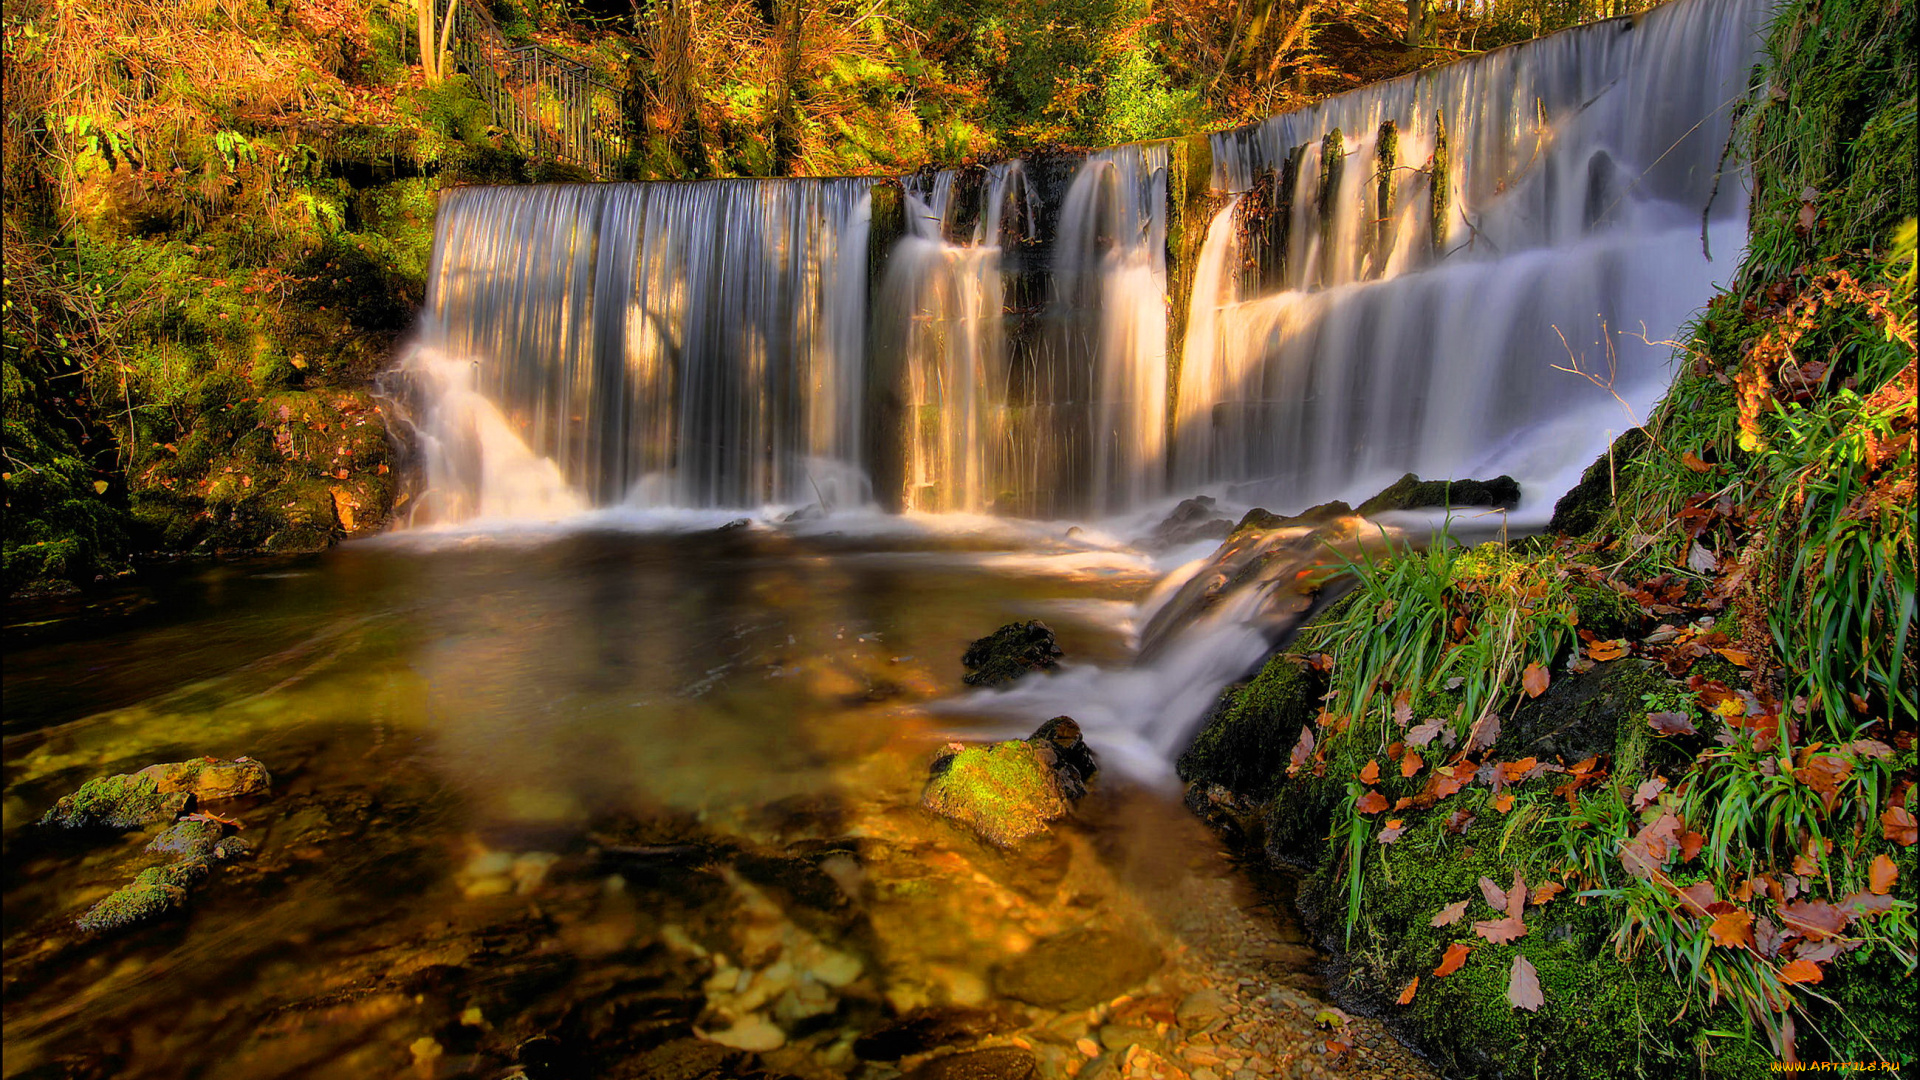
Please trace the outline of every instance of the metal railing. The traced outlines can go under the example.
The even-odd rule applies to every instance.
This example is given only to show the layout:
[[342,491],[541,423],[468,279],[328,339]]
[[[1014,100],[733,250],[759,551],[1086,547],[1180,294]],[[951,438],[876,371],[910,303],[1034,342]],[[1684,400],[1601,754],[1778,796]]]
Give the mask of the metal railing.
[[[592,77],[592,69],[536,44],[514,45],[505,37],[481,0],[459,0],[452,30],[452,58],[491,108],[495,126],[512,136],[532,157],[577,165],[600,179],[615,175],[628,153],[630,136],[622,108],[622,91]],[[449,0],[434,0],[436,20],[444,20]]]

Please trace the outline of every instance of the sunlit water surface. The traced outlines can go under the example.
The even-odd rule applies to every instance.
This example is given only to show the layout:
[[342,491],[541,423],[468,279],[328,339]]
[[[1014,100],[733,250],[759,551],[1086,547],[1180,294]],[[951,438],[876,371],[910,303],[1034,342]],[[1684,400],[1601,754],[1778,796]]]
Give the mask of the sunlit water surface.
[[[499,1075],[528,1037],[557,1032],[589,1070],[686,1045],[692,1027],[718,1025],[713,972],[817,963],[827,948],[858,962],[858,979],[784,1015],[790,1042],[767,1059],[802,1072],[851,1067],[852,1034],[916,1004],[993,1004],[992,968],[1050,933],[1101,924],[1157,941],[1180,933],[1196,879],[1226,875],[1205,836],[1163,788],[1106,777],[1073,824],[1015,856],[1002,855],[917,807],[929,751],[942,740],[1046,720],[1009,718],[1004,702],[969,721],[958,659],[969,640],[1013,619],[1047,619],[1074,666],[1125,666],[1139,602],[1162,576],[1149,559],[1030,529],[881,530],[859,538],[765,527],[669,534],[602,531],[405,535],[303,558],[173,566],[104,597],[10,608],[5,686],[6,1076]],[[46,837],[30,823],[87,778],[200,755],[259,758],[275,775],[272,797],[225,805],[259,850],[255,860],[214,871],[181,914],[97,940],[73,932],[71,919],[136,872],[151,829],[121,837]]]

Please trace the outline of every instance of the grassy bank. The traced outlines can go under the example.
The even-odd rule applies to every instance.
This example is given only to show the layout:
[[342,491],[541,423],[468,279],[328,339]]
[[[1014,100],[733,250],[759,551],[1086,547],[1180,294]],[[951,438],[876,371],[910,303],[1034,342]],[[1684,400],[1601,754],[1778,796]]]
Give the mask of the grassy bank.
[[[1354,568],[1361,587],[1246,686],[1229,692],[1182,765],[1190,779],[1231,788],[1276,857],[1310,867],[1306,895],[1344,961],[1347,982],[1463,1073],[1556,1076],[1762,1075],[1774,1060],[1914,1061],[1915,634],[1914,71],[1912,10],[1876,4],[1803,0],[1782,7],[1769,33],[1770,61],[1739,129],[1757,183],[1749,252],[1736,282],[1685,332],[1674,389],[1647,423],[1597,464],[1556,516],[1561,535],[1466,550],[1435,550]],[[1238,746],[1273,764],[1250,778]]]

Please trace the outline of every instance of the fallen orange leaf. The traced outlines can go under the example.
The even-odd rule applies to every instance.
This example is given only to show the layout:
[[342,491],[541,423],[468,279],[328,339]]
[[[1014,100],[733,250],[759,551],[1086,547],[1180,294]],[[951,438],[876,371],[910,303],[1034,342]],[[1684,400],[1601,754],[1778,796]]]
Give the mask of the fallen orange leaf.
[[1751,913],[1743,910],[1735,910],[1718,915],[1709,928],[1709,933],[1715,944],[1722,947],[1739,949],[1752,946],[1754,941],[1752,928],[1753,920]]
[[1405,778],[1409,778],[1418,773],[1424,765],[1424,760],[1420,754],[1408,751],[1401,762],[1401,775]]
[[1537,698],[1547,690],[1550,683],[1550,676],[1547,670],[1536,663],[1530,663],[1524,670],[1522,676],[1522,686],[1530,698]]
[[1378,762],[1374,760],[1369,760],[1359,773],[1359,778],[1363,784],[1373,785],[1379,781],[1380,773]]
[[1886,854],[1880,854],[1875,857],[1870,867],[1869,884],[1871,892],[1877,895],[1888,894],[1899,875],[1898,868]]
[[1445,977],[1459,970],[1470,951],[1470,946],[1457,942],[1450,945],[1440,964],[1433,973],[1437,977]]
[[1499,812],[1504,814],[1510,811],[1514,803],[1514,797],[1512,793],[1506,792],[1496,797],[1492,802],[1493,807]]
[[1420,981],[1420,977],[1416,975],[1404,988],[1397,999],[1397,1003],[1401,1005],[1408,1005],[1413,999]]
[[1370,789],[1357,802],[1355,807],[1358,812],[1365,815],[1376,814],[1388,808],[1388,802],[1379,792]]
[[1787,984],[1818,983],[1823,980],[1823,973],[1818,964],[1803,958],[1793,960],[1779,970],[1780,981]]

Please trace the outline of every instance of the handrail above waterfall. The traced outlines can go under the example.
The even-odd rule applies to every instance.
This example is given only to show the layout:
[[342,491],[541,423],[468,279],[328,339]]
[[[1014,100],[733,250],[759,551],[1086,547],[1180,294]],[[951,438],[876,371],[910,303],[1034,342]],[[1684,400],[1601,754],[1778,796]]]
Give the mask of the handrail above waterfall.
[[[615,175],[630,146],[630,138],[623,110],[621,89],[592,78],[590,67],[537,44],[513,45],[481,2],[461,2],[455,7],[452,55],[459,69],[468,75],[478,93],[489,103],[495,126],[511,135],[532,157],[575,165],[602,179]],[[434,0],[436,19],[444,19],[450,0]]]

